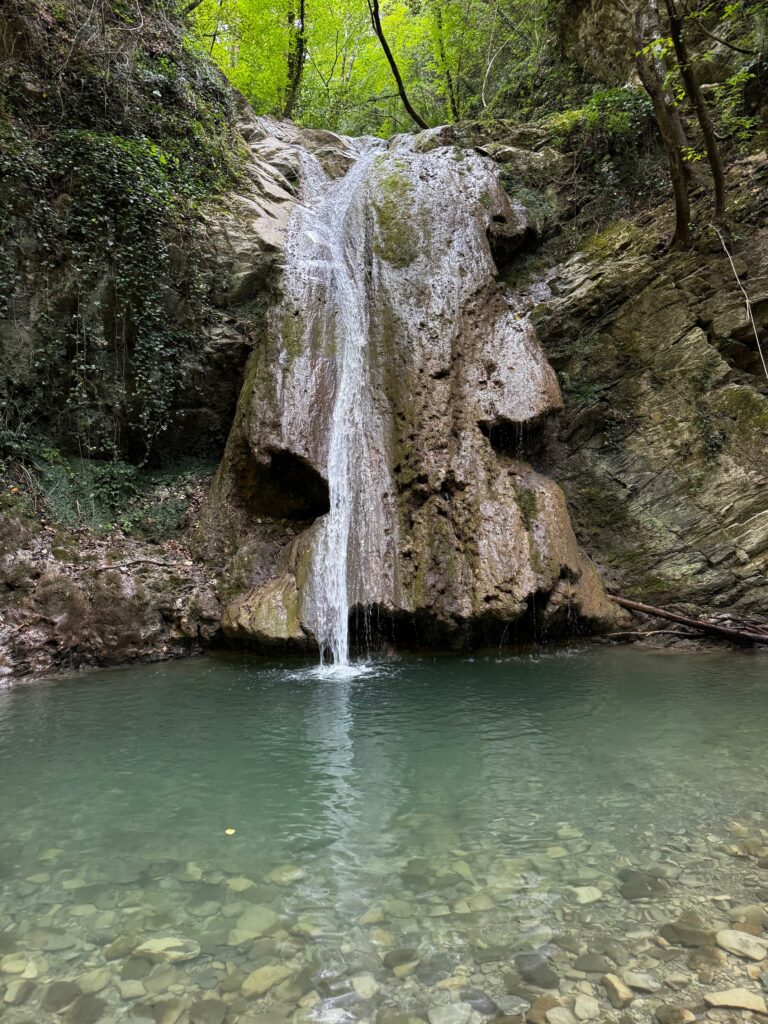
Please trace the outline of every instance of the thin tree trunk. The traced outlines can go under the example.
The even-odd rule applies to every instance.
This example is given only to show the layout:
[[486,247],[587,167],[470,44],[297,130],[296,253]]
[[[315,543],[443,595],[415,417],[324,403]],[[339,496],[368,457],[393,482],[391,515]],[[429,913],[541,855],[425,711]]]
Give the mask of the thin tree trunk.
[[454,122],[460,121],[460,116],[456,94],[452,76],[446,57],[443,34],[442,14],[439,7],[435,7],[435,14],[439,54],[446,82],[446,86],[448,95],[451,115]]
[[367,0],[372,25],[381,45],[394,77],[399,95],[405,109],[410,117],[422,130],[429,127],[425,120],[419,115],[410,102],[397,64],[384,34],[381,22],[378,0]]
[[715,223],[722,223],[725,218],[726,194],[725,176],[721,157],[710,112],[692,66],[684,36],[683,21],[678,11],[674,0],[665,0],[670,27],[670,34],[686,92],[695,111],[703,134],[708,161],[713,175],[715,196]]
[[643,31],[640,11],[634,19],[634,40],[636,48],[635,62],[639,77],[652,102],[667,158],[676,211],[676,225],[672,242],[686,245],[690,240],[690,205],[688,193],[688,185],[683,154],[679,145],[664,96],[663,85],[656,71],[643,52]]
[[[662,84],[662,91],[677,145],[682,154],[691,149],[680,114],[674,99],[669,89],[664,83],[668,69],[662,57],[655,57],[654,62],[658,78]],[[657,0],[648,0],[649,26],[655,38],[660,38],[664,35],[662,31]],[[683,167],[686,178],[689,184],[697,177],[690,160],[683,158]]]
[[288,57],[288,78],[286,98],[283,110],[283,117],[288,120],[292,117],[294,108],[298,98],[305,59],[306,41],[305,21],[306,11],[306,0],[300,0],[298,20],[293,13],[289,14],[290,47]]
[[768,634],[750,632],[696,619],[643,603],[613,595],[608,595],[611,601],[623,608],[682,624],[702,631],[736,641],[763,644],[768,645]]

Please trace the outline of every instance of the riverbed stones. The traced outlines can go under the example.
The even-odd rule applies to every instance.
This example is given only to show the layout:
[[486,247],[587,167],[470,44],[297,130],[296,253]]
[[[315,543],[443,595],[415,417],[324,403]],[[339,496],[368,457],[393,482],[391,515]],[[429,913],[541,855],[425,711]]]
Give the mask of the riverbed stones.
[[124,963],[120,971],[120,976],[122,980],[141,980],[147,977],[152,969],[152,961],[144,957],[136,956],[130,956]]
[[191,1024],[223,1024],[227,1014],[227,1004],[220,1000],[216,999],[204,999],[193,1003],[190,1009],[190,1020]]
[[606,958],[594,952],[588,952],[577,957],[573,965],[575,969],[586,973],[599,974],[609,974],[614,970],[614,965]]
[[8,954],[0,958],[0,972],[11,975],[24,975],[28,970],[30,963],[29,957],[25,953],[18,952]]
[[66,1024],[95,1024],[102,1018],[108,1007],[107,1000],[92,994],[83,994],[76,999],[67,1012],[65,1019]]
[[665,895],[669,890],[669,885],[664,880],[653,875],[648,872],[630,868],[626,868],[619,871],[618,876],[620,883],[619,890],[621,895],[626,899],[632,901],[640,899],[654,899]]
[[280,918],[270,907],[254,905],[247,908],[237,919],[236,925],[239,932],[250,935],[254,938],[263,936],[275,930],[279,925]]
[[546,1024],[547,1013],[553,1008],[561,1005],[560,999],[552,995],[544,995],[535,999],[526,1013],[526,1021],[530,1024]]
[[241,994],[246,998],[256,998],[264,995],[277,985],[286,980],[292,973],[292,969],[282,964],[267,964],[251,972],[242,983]]
[[672,944],[693,948],[715,946],[715,934],[695,912],[687,911],[680,916],[677,920],[664,924],[660,930],[662,937]]
[[374,976],[368,973],[352,976],[351,981],[352,988],[362,999],[370,999],[374,997],[379,990],[379,985]]
[[711,1007],[748,1010],[763,1014],[768,1013],[764,997],[758,993],[749,990],[745,988],[735,988],[726,990],[706,993],[704,997],[706,1003]]
[[635,997],[631,989],[618,976],[609,973],[603,976],[602,982],[612,1006],[617,1009],[622,1009],[628,1006],[632,1002]]
[[193,960],[200,956],[202,950],[198,942],[173,936],[164,936],[147,940],[135,948],[135,955],[155,963],[165,962],[170,963],[183,962]]
[[62,1010],[71,1004],[80,994],[79,988],[72,982],[64,980],[58,980],[50,983],[45,989],[41,1002],[42,1008],[50,1012],[57,1012]]
[[468,1024],[472,1013],[472,1007],[469,1003],[459,1002],[450,1004],[432,1007],[428,1012],[428,1016],[429,1024]]
[[296,865],[287,864],[278,866],[267,875],[265,880],[276,884],[283,887],[288,886],[304,878],[305,874],[304,869]]
[[576,886],[571,888],[570,893],[575,903],[582,906],[591,904],[600,901],[603,897],[603,892],[595,886]]
[[594,1020],[599,1017],[600,1011],[600,1005],[598,1000],[592,996],[584,994],[578,994],[575,1000],[574,1007],[574,1014],[578,1021],[589,1021]]
[[388,951],[383,955],[382,960],[383,964],[389,969],[393,971],[400,966],[416,962],[418,959],[418,953],[414,948],[406,947],[399,947]]
[[137,980],[117,981],[117,988],[122,999],[129,1001],[140,999],[148,993],[141,981]]
[[622,979],[631,989],[642,992],[649,993],[654,993],[659,991],[662,987],[661,982],[653,976],[645,972],[631,971],[627,970],[622,973]]
[[112,974],[108,967],[97,968],[81,975],[75,980],[81,992],[85,994],[94,994],[99,992],[105,988],[112,981]]
[[696,1020],[695,1014],[687,1008],[669,1004],[662,1004],[654,1010],[655,1017],[658,1024],[690,1024]]
[[2,1000],[9,1005],[22,1005],[28,1000],[34,989],[34,983],[29,980],[18,978],[14,978],[7,986]]
[[768,954],[768,940],[752,936],[742,931],[730,929],[722,929],[716,933],[716,942],[719,947],[731,953],[750,960],[759,961],[765,959]]
[[558,1006],[548,1010],[546,1016],[547,1024],[577,1024],[577,1019],[574,1015],[571,1010],[564,1006]]
[[515,966],[520,976],[524,980],[541,988],[557,988],[559,984],[559,977],[552,968],[547,958],[540,952],[519,953],[514,959]]

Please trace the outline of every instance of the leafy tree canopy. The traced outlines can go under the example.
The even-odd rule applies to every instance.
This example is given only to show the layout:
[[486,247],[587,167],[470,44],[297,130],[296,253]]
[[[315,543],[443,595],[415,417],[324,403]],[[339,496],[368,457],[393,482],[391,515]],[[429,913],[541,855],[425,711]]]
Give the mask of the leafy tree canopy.
[[[412,127],[401,102],[393,76],[372,25],[370,8],[366,0],[217,0],[202,0],[193,12],[196,43],[207,51],[260,114],[284,115],[291,87],[291,55],[297,53],[297,37],[302,34],[302,69],[300,90],[290,114],[300,123],[350,134],[373,133],[384,136]],[[557,59],[554,0],[384,0],[381,5],[381,24],[413,105],[430,125],[463,118],[509,116],[510,105],[526,112],[546,104],[549,90],[567,94],[580,76]]]

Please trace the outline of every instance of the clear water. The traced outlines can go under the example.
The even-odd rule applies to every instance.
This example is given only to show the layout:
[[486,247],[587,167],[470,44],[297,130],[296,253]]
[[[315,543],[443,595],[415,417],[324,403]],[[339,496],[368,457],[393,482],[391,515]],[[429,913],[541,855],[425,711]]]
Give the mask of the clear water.
[[[693,847],[731,820],[759,821],[765,810],[768,660],[756,654],[674,654],[598,648],[529,656],[409,657],[374,664],[356,677],[339,679],[310,666],[225,657],[105,672],[0,691],[0,931],[43,959],[46,977],[69,976],[104,962],[104,946],[120,935],[176,935],[202,942],[203,956],[177,967],[177,983],[190,993],[214,990],[228,971],[276,962],[373,973],[390,1005],[423,1005],[436,978],[416,973],[405,984],[380,962],[391,946],[417,949],[422,963],[472,963],[476,947],[501,942],[511,951],[544,943],[561,919],[572,885],[598,885],[608,894],[603,915],[617,914],[613,892],[618,864],[646,862],[654,850]],[[278,912],[283,924],[271,943],[231,942],[237,914],[254,901]],[[318,1018],[371,1019],[371,1001],[353,994],[325,995],[310,1013]],[[47,952],[40,929],[63,933],[75,941],[65,952]],[[291,1009],[303,993],[275,988],[263,1003]],[[257,884],[249,895],[232,893],[226,879],[243,875]],[[291,867],[286,885],[263,881],[275,868]],[[121,1007],[121,996],[110,987],[104,998]],[[373,923],[358,921],[373,909]]]

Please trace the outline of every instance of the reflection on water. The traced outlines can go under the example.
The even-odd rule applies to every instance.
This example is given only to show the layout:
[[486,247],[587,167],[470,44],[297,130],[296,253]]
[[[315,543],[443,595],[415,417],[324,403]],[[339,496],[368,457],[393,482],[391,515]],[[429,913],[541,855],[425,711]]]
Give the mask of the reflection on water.
[[[596,649],[520,657],[414,657],[374,664],[343,678],[312,666],[282,665],[232,657],[123,670],[0,691],[0,957],[5,940],[37,963],[39,977],[75,977],[90,967],[112,963],[113,983],[104,987],[104,1013],[119,1013],[153,994],[141,978],[127,996],[118,985],[125,958],[105,961],[105,949],[118,938],[173,934],[200,944],[200,956],[173,968],[180,1000],[210,990],[228,1004],[231,1021],[246,1010],[240,990],[219,991],[231,972],[289,964],[292,975],[269,988],[264,1004],[317,1016],[340,1005],[351,1018],[370,1017],[377,1000],[408,1007],[434,1000],[435,983],[490,945],[512,952],[548,939],[577,887],[597,887],[610,910],[618,865],[635,863],[676,836],[703,837],[733,818],[748,821],[764,812],[767,659],[748,655],[684,655]],[[332,993],[312,971],[373,974],[378,994],[363,997],[346,983]],[[485,988],[499,1001],[505,985],[501,965],[483,967]],[[246,912],[252,906],[270,908],[280,921],[261,933]],[[405,947],[414,967],[398,976],[381,958]]]

